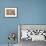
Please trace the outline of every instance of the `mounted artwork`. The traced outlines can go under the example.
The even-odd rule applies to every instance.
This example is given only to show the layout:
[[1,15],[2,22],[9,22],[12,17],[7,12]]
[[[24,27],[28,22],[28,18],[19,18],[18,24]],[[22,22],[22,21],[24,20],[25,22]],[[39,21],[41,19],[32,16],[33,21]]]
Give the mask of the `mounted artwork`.
[[5,8],[5,17],[17,17],[17,8]]
[[[21,39],[29,40],[29,39],[33,41],[46,41],[46,25],[28,25],[24,24],[26,25],[20,25],[18,28],[18,34],[19,32],[20,31],[20,38],[18,39],[23,40]],[[20,29],[19,30],[19,28],[20,28]],[[19,36],[19,35],[18,35],[18,36]]]

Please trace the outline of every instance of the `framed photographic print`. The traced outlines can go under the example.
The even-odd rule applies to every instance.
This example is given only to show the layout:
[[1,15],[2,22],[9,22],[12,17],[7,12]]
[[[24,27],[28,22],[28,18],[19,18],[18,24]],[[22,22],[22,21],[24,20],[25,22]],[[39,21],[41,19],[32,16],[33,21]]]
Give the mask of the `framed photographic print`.
[[5,8],[5,17],[17,17],[17,8]]
[[37,24],[33,25],[35,24],[22,24],[18,25],[18,41],[21,42],[21,40],[25,40],[38,41],[46,41],[46,25],[42,24],[44,25],[40,24],[42,25]]

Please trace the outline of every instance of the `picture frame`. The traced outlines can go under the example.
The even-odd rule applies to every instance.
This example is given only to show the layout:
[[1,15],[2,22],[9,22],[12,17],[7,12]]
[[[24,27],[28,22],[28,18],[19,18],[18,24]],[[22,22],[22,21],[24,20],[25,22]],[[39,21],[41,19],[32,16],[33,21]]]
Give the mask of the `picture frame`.
[[[27,41],[27,40],[31,40],[31,41],[46,41],[46,25],[45,24],[20,24],[18,25],[18,42],[21,42],[22,40],[26,40]],[[25,38],[25,36],[29,36]],[[28,30],[28,33],[27,30]],[[26,31],[26,32],[25,32]],[[25,34],[24,34],[25,33]]]
[[17,8],[5,8],[5,17],[17,17]]

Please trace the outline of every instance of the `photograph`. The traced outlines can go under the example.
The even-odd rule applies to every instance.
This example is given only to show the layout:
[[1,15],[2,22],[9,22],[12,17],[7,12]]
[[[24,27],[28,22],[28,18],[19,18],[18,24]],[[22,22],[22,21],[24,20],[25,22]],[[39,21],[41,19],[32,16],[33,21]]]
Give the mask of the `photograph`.
[[5,8],[5,17],[17,17],[17,8]]
[[18,40],[20,44],[18,45],[23,46],[27,46],[25,45],[31,46],[33,42],[34,45],[34,41],[36,43],[42,42],[45,42],[46,40],[46,25],[38,25],[34,24],[36,25],[32,24],[19,24],[18,27]]

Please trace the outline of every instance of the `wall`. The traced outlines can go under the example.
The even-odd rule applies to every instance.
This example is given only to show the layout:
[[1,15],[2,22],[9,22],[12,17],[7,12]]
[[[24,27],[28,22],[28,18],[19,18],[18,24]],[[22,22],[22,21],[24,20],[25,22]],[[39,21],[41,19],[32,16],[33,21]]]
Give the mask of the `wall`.
[[[8,42],[7,35],[8,37],[9,32],[16,32],[16,35],[18,31],[17,26],[17,24],[46,24],[46,0],[2,0],[4,1],[0,1],[0,44],[7,44]],[[14,18],[5,18],[4,13],[4,9],[7,7],[17,7],[18,9],[18,17]],[[16,42],[17,44],[17,39]]]

